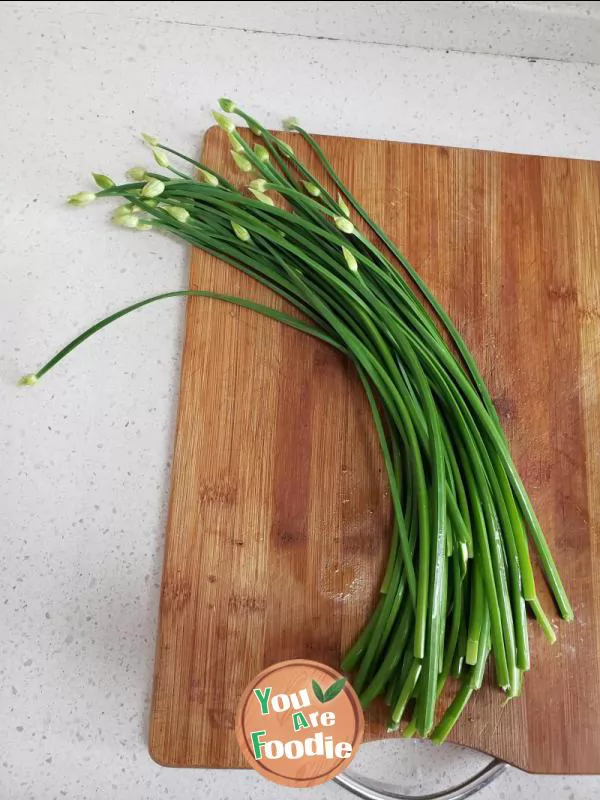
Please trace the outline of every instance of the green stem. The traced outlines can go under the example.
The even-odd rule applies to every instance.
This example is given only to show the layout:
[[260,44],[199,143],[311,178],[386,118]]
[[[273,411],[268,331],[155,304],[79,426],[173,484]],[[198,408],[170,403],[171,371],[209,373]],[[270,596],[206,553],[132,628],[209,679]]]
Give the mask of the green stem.
[[53,368],[77,347],[93,335],[120,318],[145,306],[164,299],[186,296],[196,296],[219,300],[237,305],[257,312],[324,341],[340,350],[339,344],[330,337],[313,326],[284,313],[242,298],[209,291],[189,290],[177,290],[156,295],[130,305],[108,316],[91,326],[70,342],[41,367],[34,375],[38,380]]

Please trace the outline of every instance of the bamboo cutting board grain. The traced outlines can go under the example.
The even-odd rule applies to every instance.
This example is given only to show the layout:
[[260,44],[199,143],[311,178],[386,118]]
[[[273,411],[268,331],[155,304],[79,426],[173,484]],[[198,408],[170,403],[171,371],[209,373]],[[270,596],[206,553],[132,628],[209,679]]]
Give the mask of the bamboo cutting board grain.
[[[264,667],[282,660],[305,657],[336,666],[374,607],[388,546],[389,501],[384,472],[366,401],[348,363],[325,345],[243,309],[199,298],[189,301],[160,612],[150,744],[151,756],[167,766],[244,767],[234,733],[235,706],[247,682]],[[532,667],[521,699],[505,705],[499,692],[487,687],[472,701],[451,738],[534,772],[600,773],[600,404],[598,392],[600,341],[600,163],[386,142],[318,137],[338,172],[420,271],[457,323],[489,383],[517,463],[549,539],[577,615],[573,625],[558,624],[558,643],[550,648],[532,624]],[[283,309],[285,304],[232,268],[194,250],[191,262],[190,286],[245,296]],[[206,135],[203,161],[232,177],[228,141],[216,127]],[[368,712],[365,740],[386,736],[382,709]],[[315,171],[318,167],[297,136],[284,136]],[[547,610],[552,608],[546,590],[541,590]]]

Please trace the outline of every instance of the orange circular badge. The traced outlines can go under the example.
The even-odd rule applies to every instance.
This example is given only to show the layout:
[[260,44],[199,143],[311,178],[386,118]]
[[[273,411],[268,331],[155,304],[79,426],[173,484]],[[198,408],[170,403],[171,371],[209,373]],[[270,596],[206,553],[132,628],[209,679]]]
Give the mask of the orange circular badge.
[[355,755],[362,740],[364,729],[364,717],[357,695],[345,678],[332,668],[316,662],[305,660],[290,660],[269,667],[253,679],[242,695],[236,717],[236,735],[245,758],[252,767],[266,778],[279,784],[290,787],[310,787],[326,782],[346,768]]

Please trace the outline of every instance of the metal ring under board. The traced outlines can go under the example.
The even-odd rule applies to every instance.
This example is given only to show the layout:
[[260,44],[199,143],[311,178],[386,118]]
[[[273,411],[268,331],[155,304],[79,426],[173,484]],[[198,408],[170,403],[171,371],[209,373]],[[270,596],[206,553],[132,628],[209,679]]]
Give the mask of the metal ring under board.
[[342,773],[333,779],[336,783],[363,800],[462,800],[473,795],[488,785],[500,775],[506,768],[507,764],[499,759],[492,759],[484,768],[461,783],[453,787],[435,792],[418,795],[410,795],[403,793],[397,786],[368,778],[360,777],[349,770]]

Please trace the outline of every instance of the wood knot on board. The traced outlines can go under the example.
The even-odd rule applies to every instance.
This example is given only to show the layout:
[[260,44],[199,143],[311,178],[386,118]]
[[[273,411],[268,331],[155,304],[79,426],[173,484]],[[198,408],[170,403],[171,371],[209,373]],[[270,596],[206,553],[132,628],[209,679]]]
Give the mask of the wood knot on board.
[[517,407],[515,401],[505,392],[493,397],[493,403],[495,408],[502,423],[505,423],[513,419],[516,415]]
[[251,595],[239,594],[232,594],[229,599],[228,608],[229,612],[264,612],[266,607],[265,599],[261,597],[256,597]]
[[550,301],[567,303],[576,305],[578,302],[578,292],[576,287],[564,284],[559,284],[555,285],[549,285],[547,289],[547,294]]
[[192,594],[190,581],[180,577],[176,577],[172,579],[167,578],[163,585],[161,595],[161,606],[164,611],[179,611],[186,607],[190,600]]
[[228,479],[224,479],[208,483],[200,483],[197,490],[198,494],[198,499],[201,505],[232,505],[236,498],[236,488]]
[[275,544],[285,548],[292,547],[301,546],[305,544],[307,540],[307,536],[306,531],[298,528],[287,527],[282,529],[276,527],[272,532],[272,539]]

